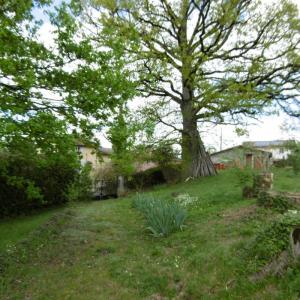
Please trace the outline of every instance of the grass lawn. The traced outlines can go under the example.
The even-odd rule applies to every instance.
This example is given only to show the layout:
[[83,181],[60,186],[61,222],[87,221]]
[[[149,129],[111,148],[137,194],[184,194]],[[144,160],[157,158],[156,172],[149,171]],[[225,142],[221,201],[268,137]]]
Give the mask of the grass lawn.
[[[54,300],[72,299],[76,300],[111,299],[154,299],[300,299],[300,269],[288,270],[282,278],[270,277],[258,283],[249,283],[246,265],[240,254],[243,245],[252,238],[259,229],[265,226],[275,217],[277,213],[256,207],[254,200],[244,200],[241,196],[241,188],[237,187],[234,172],[224,171],[217,176],[177,185],[156,187],[150,193],[168,199],[172,192],[186,192],[199,198],[198,204],[189,209],[189,215],[184,230],[173,234],[166,238],[153,238],[145,228],[144,219],[138,211],[131,207],[131,198],[84,203],[57,212],[49,219],[49,215],[34,216],[14,221],[3,221],[0,225],[1,248],[0,253],[0,299],[29,299]],[[300,177],[294,176],[290,170],[275,170],[275,190],[300,191]],[[6,244],[16,243],[7,249]]]
[[59,210],[57,209],[53,209],[42,212],[40,212],[34,215],[28,216],[24,216],[12,219],[5,220],[0,222],[0,251],[11,245],[12,245],[28,236],[28,234],[45,222]]

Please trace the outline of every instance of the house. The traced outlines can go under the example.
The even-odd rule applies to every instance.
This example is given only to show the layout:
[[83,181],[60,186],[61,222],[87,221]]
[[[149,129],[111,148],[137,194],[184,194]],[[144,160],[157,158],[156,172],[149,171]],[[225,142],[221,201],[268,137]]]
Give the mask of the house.
[[244,142],[243,145],[245,146],[252,147],[256,149],[267,151],[272,153],[272,157],[273,161],[283,160],[288,158],[288,156],[291,152],[287,147],[286,145],[291,142],[293,142],[290,140],[275,140],[271,141],[256,141]]
[[81,165],[83,166],[89,163],[91,167],[91,171],[90,175],[93,181],[93,192],[96,198],[101,198],[115,196],[118,194],[118,183],[117,176],[113,172],[113,167],[110,156],[113,152],[111,148],[100,147],[98,151],[93,147],[77,140],[76,147],[78,155],[79,153]]
[[92,146],[85,145],[84,143],[80,142],[77,141],[76,146],[77,152],[80,156],[80,160],[82,167],[86,164],[91,164],[92,170],[94,172],[100,168],[107,164],[110,164],[111,158],[110,160],[110,156],[112,153],[112,149],[110,148],[100,147],[98,153],[97,152]]
[[218,169],[226,167],[249,167],[257,169],[267,170],[271,164],[272,153],[264,150],[249,147],[242,145],[237,146],[233,147],[211,154],[211,159],[214,164]]
[[[109,196],[115,196],[124,193],[124,178],[115,172],[113,163],[111,159],[111,155],[113,154],[113,150],[110,148],[100,147],[98,151],[92,146],[78,141],[76,142],[77,153],[80,155],[80,161],[82,166],[89,164],[91,165],[91,171],[90,175],[93,181],[94,188],[94,193],[97,197],[101,198]],[[136,172],[142,172],[152,168],[157,167],[157,163],[149,161],[144,162],[135,162],[134,167]]]

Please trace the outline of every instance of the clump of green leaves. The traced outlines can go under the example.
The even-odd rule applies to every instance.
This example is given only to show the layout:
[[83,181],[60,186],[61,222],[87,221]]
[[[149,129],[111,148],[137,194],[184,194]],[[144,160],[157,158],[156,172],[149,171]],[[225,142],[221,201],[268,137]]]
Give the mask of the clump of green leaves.
[[256,172],[251,168],[246,168],[242,169],[240,168],[236,168],[234,171],[236,175],[237,179],[237,185],[241,187],[252,187],[253,185],[254,179],[256,175]]
[[261,191],[258,195],[257,200],[257,204],[265,208],[270,208],[282,213],[290,209],[294,208],[294,206],[288,199],[288,198],[281,194],[275,195],[273,195],[264,191]]
[[290,142],[287,146],[287,148],[291,150],[291,152],[289,155],[287,160],[290,166],[291,165],[293,169],[293,170],[296,175],[300,173],[300,143],[298,142]]
[[300,212],[296,210],[291,210],[282,215],[281,215],[268,226],[260,229],[257,234],[246,246],[244,250],[245,259],[248,261],[248,267],[253,271],[257,271],[270,262],[275,258],[282,252],[289,249],[290,245],[290,234],[292,229],[296,226],[300,226]]
[[187,216],[186,210],[179,204],[175,202],[172,202],[146,195],[142,194],[137,194],[132,203],[135,208],[142,212],[146,220],[146,225],[148,230],[156,237],[167,236],[174,232],[178,230],[182,230]]
[[92,198],[92,179],[90,175],[91,169],[91,165],[87,164],[86,165],[82,167],[80,171],[77,173],[75,178],[73,182],[69,185],[68,190],[66,195],[69,202],[70,201],[84,201],[91,200]]

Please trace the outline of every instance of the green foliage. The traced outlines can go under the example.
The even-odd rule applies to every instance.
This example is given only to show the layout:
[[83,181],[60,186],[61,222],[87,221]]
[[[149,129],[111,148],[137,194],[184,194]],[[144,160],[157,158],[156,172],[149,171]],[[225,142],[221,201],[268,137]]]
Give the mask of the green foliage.
[[166,165],[162,166],[162,172],[165,179],[167,183],[177,183],[181,181],[182,177],[182,164],[180,163],[169,163]]
[[156,168],[151,168],[144,171],[138,172],[134,174],[128,178],[128,187],[132,189],[136,189],[139,190],[144,188],[151,187],[157,185],[166,183],[166,180],[164,176],[163,171],[161,167],[154,167]]
[[182,230],[187,214],[186,210],[179,204],[175,202],[171,202],[143,194],[137,194],[132,203],[134,207],[142,212],[146,220],[146,224],[147,228],[155,237],[166,236],[170,235],[173,231]]
[[87,163],[86,165],[82,167],[76,175],[74,180],[68,187],[66,194],[68,201],[74,202],[75,201],[87,201],[92,199],[92,192],[93,184],[92,179],[90,174],[91,170],[91,166]]
[[294,208],[294,206],[283,194],[273,195],[269,193],[262,191],[258,194],[257,200],[257,204],[265,208],[270,208],[282,213],[290,209]]
[[137,131],[136,125],[129,120],[125,120],[128,118],[128,112],[124,107],[120,107],[117,115],[109,125],[108,136],[109,141],[112,143],[113,154],[112,152],[111,157],[116,174],[120,175],[129,176],[134,172],[134,168],[135,156],[134,149],[135,135]]
[[296,226],[300,226],[300,212],[296,210],[292,210],[280,216],[270,224],[266,227],[261,228],[254,238],[245,246],[244,253],[245,257],[248,261],[250,268],[254,268],[256,270],[262,267],[267,263],[278,256],[282,251],[289,249],[290,237],[291,230]]
[[172,144],[170,144],[170,141],[161,141],[161,142],[154,146],[152,150],[151,151],[151,160],[158,163],[159,165],[163,167],[166,166],[171,163],[177,158],[177,154],[172,147]]
[[[64,3],[57,3],[53,0],[26,0],[22,1],[8,0],[1,2],[0,17],[0,135],[0,146],[7,147],[12,138],[19,149],[22,143],[24,137],[34,142],[36,148],[41,148],[43,153],[56,151],[56,157],[60,156],[59,150],[63,149],[62,138],[59,145],[53,141],[55,136],[62,136],[71,125],[73,129],[92,140],[94,130],[106,125],[108,118],[115,113],[115,108],[130,99],[135,92],[134,88],[123,68],[121,54],[117,60],[109,51],[91,47],[94,42],[81,31],[80,19],[76,19],[82,11],[82,5],[77,1],[68,1],[68,5]],[[51,22],[57,33],[52,35],[54,40],[44,45],[38,32],[43,23],[39,17]],[[68,141],[65,148],[71,148]],[[30,190],[33,194],[33,185]]]
[[28,119],[23,119],[19,120],[11,119],[10,122],[3,121],[4,126],[0,126],[0,133],[3,134],[0,143],[0,183],[2,192],[0,196],[1,215],[17,214],[24,213],[30,210],[57,204],[65,203],[67,201],[65,194],[67,187],[75,177],[76,171],[79,167],[79,160],[75,148],[74,140],[73,136],[68,133],[64,122],[57,119],[51,114],[41,112]]
[[59,204],[66,203],[68,200],[65,194],[69,185],[74,179],[76,172],[75,168],[67,161],[48,161],[47,158],[42,157],[38,157],[33,161],[28,160],[20,156],[10,157],[8,154],[6,163],[5,170],[0,173],[0,186],[1,190],[0,197],[0,217],[18,214],[24,214],[34,209],[42,208]]
[[256,176],[257,172],[251,168],[247,168],[235,168],[234,171],[236,175],[237,179],[237,185],[241,187],[252,187],[254,182],[255,174]]
[[287,145],[288,149],[290,149],[292,153],[288,155],[288,160],[287,160],[290,166],[291,165],[293,169],[293,170],[296,175],[300,173],[300,142],[292,142]]

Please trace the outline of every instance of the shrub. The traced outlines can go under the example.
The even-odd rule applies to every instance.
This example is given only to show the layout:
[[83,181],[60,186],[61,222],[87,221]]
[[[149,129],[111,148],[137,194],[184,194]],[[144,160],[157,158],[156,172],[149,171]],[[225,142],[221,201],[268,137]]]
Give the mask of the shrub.
[[282,160],[278,160],[273,162],[274,166],[280,168],[284,168],[290,166],[290,163],[288,159],[280,159]]
[[91,166],[87,163],[76,175],[74,180],[68,187],[66,194],[68,201],[84,201],[91,200],[93,196],[92,191],[92,180],[90,174],[91,170]]
[[258,194],[257,203],[258,205],[266,208],[270,208],[280,212],[284,212],[294,207],[294,205],[283,195],[277,194],[279,195],[272,195],[269,193],[262,191]]
[[181,207],[178,203],[174,202],[170,202],[151,196],[142,195],[138,194],[133,200],[133,206],[143,213],[146,220],[146,225],[148,230],[156,237],[163,236],[167,236],[173,232],[178,230],[182,230],[184,222],[187,216],[187,213],[185,209]]
[[67,202],[66,192],[70,183],[73,181],[76,172],[73,167],[69,166],[63,162],[58,162],[52,163],[46,166],[40,166],[32,162],[24,161],[18,158],[14,158],[9,160],[5,173],[0,174],[0,217],[27,213],[29,211],[54,205],[62,204]]
[[139,172],[131,176],[128,180],[128,187],[131,189],[138,189],[138,190],[156,185],[166,183],[166,180],[160,167],[155,167],[142,172]]
[[31,210],[64,203],[67,202],[66,192],[68,187],[73,180],[79,167],[79,160],[74,143],[74,136],[69,133],[65,122],[56,118],[53,114],[44,112],[31,113],[29,117],[20,117],[20,120],[15,120],[10,117],[0,127],[0,209],[0,217],[15,214],[24,214]]
[[298,142],[292,142],[288,147],[291,151],[291,152],[288,157],[288,164],[292,166],[293,170],[296,175],[300,173],[300,143]]
[[0,154],[0,217],[15,215],[20,214],[25,214],[33,210],[56,205],[62,204],[67,202],[66,192],[70,183],[74,180],[76,173],[76,161],[69,160],[66,156],[58,157],[58,155],[50,157],[45,155],[32,153],[32,155],[26,155],[22,153],[9,153],[3,150]]
[[253,169],[249,168],[245,168],[243,169],[239,168],[235,168],[234,171],[236,175],[237,179],[237,185],[241,187],[252,187],[256,173]]
[[171,163],[164,166],[162,166],[162,172],[166,182],[169,183],[176,183],[180,181],[182,176],[182,165],[177,163]]
[[283,251],[289,249],[290,243],[290,234],[292,229],[296,226],[300,225],[300,211],[289,211],[282,215],[275,220],[267,227],[260,230],[257,234],[246,246],[244,250],[245,257],[248,261],[249,266],[257,270],[275,258]]

